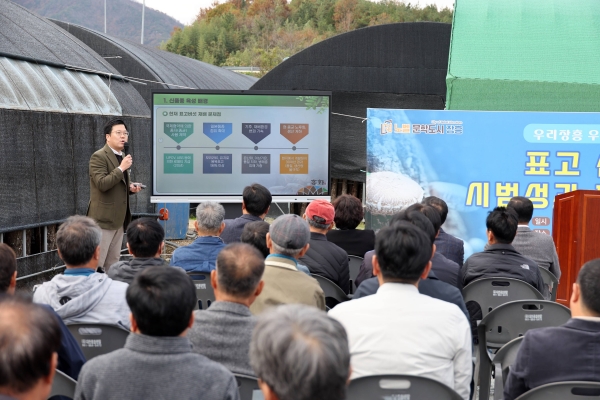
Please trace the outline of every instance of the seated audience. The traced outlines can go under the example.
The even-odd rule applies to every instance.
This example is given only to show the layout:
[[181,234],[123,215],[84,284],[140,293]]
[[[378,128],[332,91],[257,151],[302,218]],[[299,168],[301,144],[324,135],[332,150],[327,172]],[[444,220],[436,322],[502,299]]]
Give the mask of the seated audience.
[[[77,342],[61,319],[51,307],[47,305],[43,305],[48,311],[54,315],[61,331],[61,343],[58,352],[58,369],[72,378],[77,380],[81,368],[86,360]],[[17,272],[17,265],[16,256],[13,250],[6,244],[0,242],[0,295],[15,295]]]
[[[437,251],[443,255],[448,259],[456,263],[460,266],[461,268],[464,262],[464,244],[463,240],[457,238],[445,232],[441,226],[435,241]],[[422,204],[434,207],[440,214],[442,226],[445,223],[449,210],[446,202],[442,199],[435,196],[428,196],[422,202]]]
[[338,246],[328,241],[326,233],[332,229],[334,216],[335,212],[332,204],[328,201],[318,199],[311,202],[306,209],[304,217],[308,223],[310,230],[310,246],[305,255],[300,258],[300,262],[307,266],[311,274],[320,275],[330,280],[340,287],[345,293],[349,293],[350,289],[349,266],[348,254]]
[[272,201],[272,196],[268,189],[260,184],[255,183],[243,189],[242,216],[232,220],[229,219],[225,221],[225,228],[220,236],[226,244],[240,241],[243,229],[246,224],[253,221],[262,221],[268,212]]
[[225,211],[222,205],[213,201],[208,201],[197,205],[195,226],[198,236],[190,245],[185,246],[178,248],[173,252],[170,265],[180,267],[189,272],[209,272],[215,269],[216,257],[225,245],[223,241],[219,236],[222,233],[225,226],[224,221]]
[[86,363],[82,369],[77,385],[75,400],[112,399],[144,400],[149,399],[164,399],[195,400],[199,398],[221,400],[240,399],[235,378],[225,367],[199,354],[194,353],[190,341],[185,335],[194,322],[193,310],[197,300],[195,287],[190,277],[179,269],[151,266],[138,273],[127,290],[127,301],[131,309],[131,321],[132,333],[128,337],[124,348],[94,358]]
[[[469,315],[462,295],[459,289],[445,282],[440,281],[436,276],[432,267],[426,279],[422,279],[419,283],[418,288],[419,293],[451,303],[456,304],[469,320]],[[435,232],[432,224],[423,214],[416,211],[408,212],[401,212],[392,217],[390,222],[390,226],[399,221],[406,221],[418,227],[429,236],[433,243],[435,239]],[[356,299],[375,294],[379,287],[379,281],[377,277],[373,277],[363,281],[357,289],[352,298]],[[372,269],[372,256],[364,259],[364,263]],[[434,252],[437,251],[435,244],[434,247]]]
[[510,369],[504,389],[504,400],[512,400],[534,388],[554,382],[569,381],[587,381],[600,382],[599,352],[600,342],[600,258],[586,263],[579,272],[576,283],[574,283],[570,303],[572,318],[562,326],[533,329],[526,332],[515,362]]
[[[245,224],[241,237],[241,242],[249,244],[257,248],[262,253],[265,258],[270,254],[270,250],[267,246],[266,241],[266,236],[269,231],[270,226],[267,222],[261,221],[253,221]],[[304,265],[297,263],[296,267],[300,271],[305,273],[310,276],[311,275],[309,269]]]
[[350,195],[341,195],[334,200],[333,204],[335,211],[334,221],[336,229],[330,230],[327,234],[327,240],[335,244],[351,255],[363,257],[366,252],[374,249],[375,235],[374,231],[369,229],[360,230],[356,229],[364,217],[364,211],[362,203],[358,198]]
[[299,303],[313,306],[325,310],[325,300],[323,291],[317,281],[298,270],[298,259],[302,257],[309,248],[310,231],[307,223],[299,216],[292,214],[279,216],[270,226],[270,230],[266,238],[270,254],[265,260],[265,270],[263,275],[264,287],[262,292],[250,307],[253,314],[259,314],[269,307],[276,306],[282,304]]
[[129,329],[129,317],[130,311],[125,298],[125,294],[128,284],[110,279],[106,274],[96,272],[100,255],[100,244],[102,233],[100,227],[90,218],[82,216],[71,216],[59,228],[56,235],[56,242],[59,256],[66,263],[66,269],[63,274],[55,275],[51,281],[43,283],[34,293],[33,300],[38,303],[42,303],[50,305],[62,319],[65,324],[89,323],[93,324],[97,323],[121,325]]
[[194,347],[194,351],[207,357],[223,365],[233,373],[249,375],[254,374],[249,362],[248,353],[253,329],[256,323],[256,319],[251,313],[249,307],[261,293],[264,283],[261,279],[264,271],[264,257],[253,246],[243,243],[235,243],[226,246],[219,254],[217,258],[217,268],[211,272],[211,284],[214,290],[216,301],[212,303],[207,310],[199,310],[195,312],[195,321],[187,336]]
[[128,225],[126,235],[128,252],[133,255],[133,259],[128,261],[119,261],[111,266],[107,274],[110,278],[127,283],[131,283],[135,275],[146,267],[154,265],[165,266],[169,266],[161,257],[164,245],[164,229],[155,219],[149,218],[141,218],[133,221]]
[[552,273],[558,279],[560,279],[561,273],[557,252],[552,236],[532,231],[529,227],[529,223],[533,216],[534,206],[531,200],[526,197],[517,196],[512,198],[506,208],[515,211],[518,217],[518,226],[516,235],[511,245],[521,254],[537,263],[539,267],[544,268]]
[[465,286],[476,279],[496,277],[512,278],[521,280],[531,285],[543,294],[547,294],[547,289],[543,281],[537,263],[521,255],[511,244],[517,232],[518,219],[515,212],[504,207],[497,207],[488,214],[486,221],[488,244],[483,252],[472,254],[465,262],[462,269],[462,281]]
[[350,360],[347,335],[340,323],[328,317],[324,312],[300,305],[286,305],[274,309],[260,317],[252,338],[250,353],[251,364],[259,380],[259,385],[264,395],[265,400],[342,400],[346,398],[346,387],[350,371]]
[[418,290],[420,279],[426,279],[431,268],[430,260],[433,252],[433,244],[430,237],[419,228],[402,220],[380,230],[376,236],[375,255],[372,264],[381,285],[376,294],[359,299],[341,303],[331,310],[328,315],[340,321],[347,331],[352,359],[352,379],[370,375],[407,374],[427,377],[438,381],[453,389],[465,400],[469,399],[472,370],[471,335],[467,319],[456,305],[420,294]]
[[[455,263],[436,251],[433,255],[432,262],[432,270],[437,278],[443,282],[447,283],[459,289],[462,289],[462,284],[459,278],[460,267]],[[441,226],[441,218],[439,212],[434,207],[428,206],[418,203],[416,203],[404,210],[405,213],[410,213],[414,211],[419,212],[429,219],[437,236]],[[363,259],[356,281],[357,286],[361,284],[364,280],[373,276],[372,269]],[[365,259],[372,257],[373,252],[365,254]]]
[[56,319],[46,308],[32,303],[19,296],[11,296],[3,295],[0,301],[0,399],[20,399],[43,400],[49,398],[58,358],[57,353],[61,344],[61,332]]

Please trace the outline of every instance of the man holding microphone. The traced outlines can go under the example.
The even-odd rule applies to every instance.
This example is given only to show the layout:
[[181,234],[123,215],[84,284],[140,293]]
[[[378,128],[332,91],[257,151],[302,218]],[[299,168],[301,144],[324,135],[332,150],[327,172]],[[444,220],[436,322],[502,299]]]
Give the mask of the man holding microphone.
[[103,130],[106,140],[105,146],[92,155],[89,163],[90,185],[90,201],[88,206],[87,215],[95,220],[102,229],[102,237],[100,245],[100,259],[98,265],[106,270],[113,264],[119,260],[124,231],[131,220],[131,215],[129,205],[129,194],[139,193],[143,186],[138,183],[130,183],[129,170],[132,165],[132,157],[123,151],[127,143],[129,134],[125,122],[120,119],[113,119],[105,124]]

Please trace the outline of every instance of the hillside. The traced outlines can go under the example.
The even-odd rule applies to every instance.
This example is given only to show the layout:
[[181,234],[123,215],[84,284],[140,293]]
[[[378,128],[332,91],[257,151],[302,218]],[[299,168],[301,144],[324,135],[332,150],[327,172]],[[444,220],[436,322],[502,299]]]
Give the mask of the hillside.
[[[14,2],[41,16],[55,19],[79,25],[102,32],[104,31],[104,1],[98,0],[11,0]],[[138,42],[140,41],[142,4],[129,0],[107,0],[107,34],[113,36]],[[182,24],[173,18],[159,11],[146,7],[145,14],[145,27],[144,44],[157,47],[163,42],[168,40],[172,31],[176,27],[182,27]]]
[[384,0],[377,2],[364,0],[283,0],[230,0],[201,10],[196,21],[182,30],[176,29],[170,40],[162,46],[166,50],[189,57],[220,66],[260,66],[262,76],[288,57],[315,43],[335,35],[363,27],[400,22],[411,22],[426,21],[452,23],[452,11],[448,9],[439,10],[433,5],[421,7],[394,0]]

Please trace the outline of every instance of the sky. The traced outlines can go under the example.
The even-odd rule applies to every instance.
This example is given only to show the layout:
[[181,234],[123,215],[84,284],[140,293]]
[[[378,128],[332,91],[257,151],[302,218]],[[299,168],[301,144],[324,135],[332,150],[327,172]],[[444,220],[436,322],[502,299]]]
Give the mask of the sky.
[[[145,5],[171,16],[184,24],[190,24],[195,18],[201,8],[206,8],[210,7],[214,0],[171,0],[167,1],[163,0],[145,0]],[[409,0],[405,2],[422,5],[435,4],[438,8],[453,7],[454,0]],[[134,0],[142,4],[143,0]]]

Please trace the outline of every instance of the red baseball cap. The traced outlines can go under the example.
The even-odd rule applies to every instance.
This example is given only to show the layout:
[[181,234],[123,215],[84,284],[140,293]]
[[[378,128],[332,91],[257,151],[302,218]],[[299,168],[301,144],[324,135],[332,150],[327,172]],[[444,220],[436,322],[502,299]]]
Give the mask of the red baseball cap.
[[[322,199],[318,199],[312,201],[307,207],[305,213],[307,217],[315,222],[325,225],[329,225],[333,223],[335,212],[334,208],[331,202]],[[317,219],[313,218],[317,216]]]

